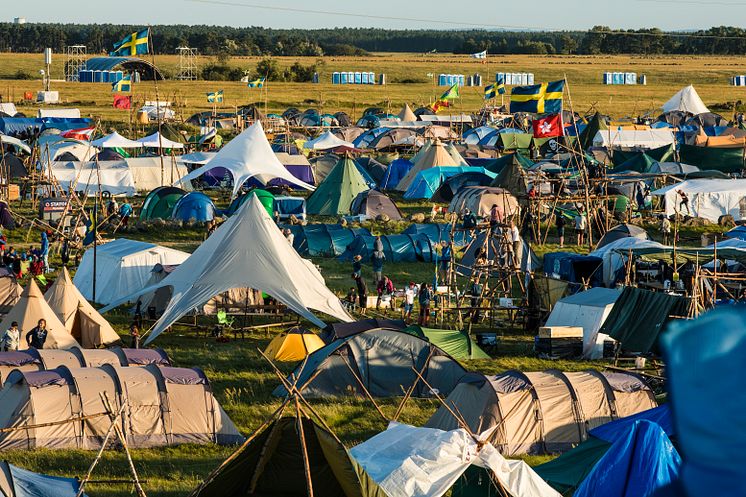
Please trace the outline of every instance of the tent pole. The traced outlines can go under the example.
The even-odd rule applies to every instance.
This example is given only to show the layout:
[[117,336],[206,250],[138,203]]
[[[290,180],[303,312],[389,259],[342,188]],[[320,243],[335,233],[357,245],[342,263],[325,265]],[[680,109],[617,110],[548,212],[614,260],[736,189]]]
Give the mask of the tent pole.
[[[79,488],[76,497],[82,497],[85,489],[85,485],[91,481],[90,478],[96,466],[99,462],[108,444],[109,440],[114,432],[115,425],[121,416],[123,411],[126,406],[126,402],[123,402],[117,414],[111,419],[111,423],[102,442],[101,446],[96,456],[90,466],[84,478],[80,480]],[[110,415],[111,413],[107,411],[106,415]]]
[[299,401],[296,395],[294,399],[296,414],[296,420],[298,429],[298,433],[301,444],[302,453],[308,494],[308,497],[313,497],[313,487],[309,461],[303,425],[302,415]]
[[[134,485],[139,497],[147,497],[140,483],[139,478],[130,453],[126,440],[126,438],[120,427],[115,422],[115,418],[112,418],[112,424],[116,433],[120,440],[123,449],[126,455],[127,461],[134,480]],[[110,417],[112,417],[112,412],[111,405],[106,392],[104,391],[102,395],[105,403],[105,406],[109,412]],[[125,405],[127,404],[126,400],[121,404]]]

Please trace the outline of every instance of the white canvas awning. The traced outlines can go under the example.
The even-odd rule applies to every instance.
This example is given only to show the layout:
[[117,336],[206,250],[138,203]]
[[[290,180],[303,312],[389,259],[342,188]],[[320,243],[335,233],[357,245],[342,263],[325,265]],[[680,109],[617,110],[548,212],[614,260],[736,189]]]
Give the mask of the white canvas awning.
[[142,146],[150,148],[178,149],[184,149],[184,144],[170,140],[157,132],[148,136],[137,140]]
[[661,147],[675,143],[675,138],[671,129],[650,129],[640,130],[618,129],[599,130],[596,134],[593,140],[593,147],[620,148],[637,148],[652,149]]
[[293,247],[289,244],[255,194],[251,196],[238,211],[225,222],[185,261],[158,284],[142,288],[131,294],[123,294],[100,312],[105,312],[122,303],[135,300],[141,295],[153,292],[162,287],[172,287],[172,298],[160,319],[156,322],[146,343],[151,342],[163,331],[188,312],[216,295],[235,288],[253,288],[262,290],[284,304],[290,309],[320,327],[326,325],[309,310],[314,309],[346,322],[353,321],[338,299],[327,287],[322,276],[312,263],[300,257]]
[[39,118],[70,118],[77,119],[81,117],[80,109],[76,108],[47,108],[45,109],[39,109],[37,116]]
[[687,207],[679,207],[680,201],[680,195],[676,192],[681,189],[689,198],[689,215],[717,222],[721,216],[731,214],[736,222],[746,220],[746,179],[694,179],[668,186],[652,192],[652,196],[663,196],[665,204],[665,214],[669,216],[679,213],[687,214]]
[[112,133],[92,141],[91,144],[96,147],[103,148],[143,148],[143,143],[127,139],[115,131]]
[[210,170],[219,167],[223,167],[231,173],[234,182],[232,196],[234,197],[245,182],[252,177],[264,184],[275,178],[283,179],[292,184],[312,191],[314,187],[298,179],[289,172],[278,159],[268,142],[260,121],[257,121],[227,144],[208,162],[181,179],[181,183],[198,177]]
[[18,149],[22,150],[29,154],[31,153],[31,148],[23,141],[19,139],[0,133],[0,141],[4,145],[10,144],[14,146]]
[[98,194],[99,190],[115,196],[133,196],[136,192],[134,181],[126,161],[109,161],[97,163],[93,162],[71,162],[51,162],[51,171],[63,190],[68,191],[73,190],[79,192],[85,192],[86,196],[94,196]]
[[475,465],[491,471],[496,479],[514,496],[527,497],[560,497],[559,493],[552,488],[533,471],[525,461],[505,459],[490,443],[484,444],[480,450],[476,441],[463,429],[445,431],[433,428],[420,428],[391,422],[388,429],[351,449],[350,454],[389,497],[442,497],[471,465]]
[[662,106],[664,112],[677,111],[682,111],[689,112],[695,115],[709,112],[709,110],[703,102],[695,89],[691,84],[679,91]]
[[304,147],[305,149],[318,150],[329,150],[343,147],[353,149],[355,148],[354,144],[339,138],[330,131],[328,131],[314,139],[305,142]]

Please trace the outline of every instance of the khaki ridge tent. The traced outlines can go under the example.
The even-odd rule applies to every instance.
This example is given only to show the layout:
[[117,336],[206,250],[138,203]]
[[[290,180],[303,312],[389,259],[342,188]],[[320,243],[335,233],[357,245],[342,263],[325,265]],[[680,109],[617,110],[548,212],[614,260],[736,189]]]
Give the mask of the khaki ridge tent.
[[14,321],[18,322],[21,338],[19,346],[22,350],[28,348],[25,336],[31,329],[35,327],[40,319],[46,319],[48,334],[44,347],[51,349],[66,349],[80,346],[73,336],[68,332],[66,327],[47,303],[41,291],[32,278],[22,293],[18,302],[3,319],[0,323],[0,329],[7,330]]
[[0,314],[7,314],[13,306],[18,302],[23,291],[23,288],[19,285],[15,276],[11,271],[6,268],[0,268]]
[[0,386],[10,372],[16,369],[23,371],[38,371],[54,369],[61,366],[66,366],[71,368],[90,367],[98,367],[104,364],[123,367],[130,366],[143,366],[151,364],[162,366],[171,366],[170,359],[163,349],[134,349],[113,347],[108,349],[85,349],[73,348],[65,350],[59,349],[29,349],[22,351],[16,351],[0,352]]
[[[483,433],[497,427],[487,439],[504,455],[556,453],[568,450],[586,439],[589,430],[610,421],[656,407],[655,395],[639,377],[631,373],[601,372],[591,370],[580,372],[562,372],[555,369],[542,372],[528,372],[510,371],[490,378],[474,372],[464,376],[445,400],[446,404],[461,414],[472,431],[476,433]],[[445,407],[441,406],[424,426],[446,430],[459,429],[459,424]]]
[[136,300],[142,295],[154,292],[159,288],[169,286],[173,289],[173,296],[163,314],[155,324],[146,343],[151,341],[180,318],[211,298],[233,288],[253,288],[260,289],[284,304],[291,310],[320,327],[326,326],[310,309],[319,311],[343,321],[352,321],[338,297],[327,288],[322,275],[311,262],[303,259],[287,241],[258,198],[252,195],[245,203],[204,242],[200,245],[190,257],[159,283],[141,289],[130,295],[124,295],[103,309],[103,313],[123,303]]
[[519,215],[520,211],[520,207],[517,199],[508,191],[502,188],[497,187],[475,186],[465,186],[458,191],[451,201],[448,208],[448,212],[461,215],[466,207],[478,217],[489,217],[492,205],[497,205],[500,219],[505,219],[510,217]]
[[[98,449],[110,425],[100,394],[106,393],[115,411],[126,401],[120,426],[131,448],[141,448],[177,445],[187,443],[216,443],[226,445],[241,443],[243,438],[214,397],[207,377],[198,369],[171,368],[152,365],[141,367],[116,367],[107,364],[97,368],[70,368],[62,366],[52,370],[32,372],[14,371],[8,376],[0,393],[0,428],[30,426],[23,429],[0,433],[0,450],[48,448],[53,449]],[[67,419],[71,422],[57,424]]]
[[[423,376],[432,388],[437,389],[441,396],[448,395],[467,371],[456,360],[426,339],[421,338],[405,331],[388,329],[372,329],[336,340],[309,355],[308,359],[292,373],[302,388],[302,394],[308,398],[319,398],[341,396],[355,396],[362,397],[366,395],[359,383],[362,383],[372,397],[387,397],[402,396],[415,384],[411,396],[417,398],[433,397],[434,393],[417,376],[413,369],[424,371]],[[272,394],[279,397],[287,395],[285,387],[281,385]]]
[[106,347],[121,341],[119,336],[108,322],[83,296],[72,281],[66,267],[63,267],[61,273],[46,293],[44,297],[50,307],[65,326],[66,330],[85,348],[93,348]]
[[264,352],[271,360],[283,362],[294,362],[301,361],[310,354],[325,346],[324,341],[317,335],[309,330],[303,328],[295,327],[276,336],[269,344]]
[[[396,185],[396,190],[401,191],[406,191],[420,172],[434,167],[461,166],[466,164],[462,157],[460,161],[452,154],[440,140],[436,139],[432,144],[423,146],[427,148],[424,153],[418,153],[412,159],[413,166],[402,180]],[[458,152],[453,147],[453,152],[458,156]]]
[[[271,420],[267,420],[244,444],[206,478],[192,493],[190,497],[234,497],[243,496],[266,497],[304,497],[308,495],[323,497],[388,497],[351,456],[337,436],[326,428],[326,424],[315,419],[315,412],[307,413],[305,403],[294,397],[286,400]],[[295,415],[284,414],[286,410],[293,410],[291,400],[295,400],[297,406]],[[307,460],[308,473],[305,466]]]

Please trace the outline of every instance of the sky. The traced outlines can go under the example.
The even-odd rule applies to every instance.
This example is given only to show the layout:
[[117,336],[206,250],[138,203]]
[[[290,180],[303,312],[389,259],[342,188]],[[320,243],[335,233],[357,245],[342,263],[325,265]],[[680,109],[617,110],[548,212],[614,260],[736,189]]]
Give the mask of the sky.
[[496,29],[587,29],[595,25],[603,25],[618,29],[656,27],[667,30],[686,30],[725,25],[732,26],[746,26],[746,0],[531,0],[523,2],[519,0],[378,0],[371,2],[352,0],[130,0],[123,1],[101,0],[26,0],[19,2],[4,0],[3,21],[11,21],[15,17],[25,17],[28,22],[97,23],[149,25],[164,24],[255,26],[278,28],[371,27],[403,29],[460,29],[473,28]]

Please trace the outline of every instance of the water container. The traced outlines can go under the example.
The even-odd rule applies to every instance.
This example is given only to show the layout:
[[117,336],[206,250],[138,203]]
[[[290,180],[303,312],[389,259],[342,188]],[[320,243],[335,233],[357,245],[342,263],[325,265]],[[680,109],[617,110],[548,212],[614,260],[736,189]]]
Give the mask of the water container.
[[438,77],[438,86],[446,86],[447,83],[446,76],[445,74],[439,74]]
[[348,84],[348,73],[346,72],[341,72],[340,75],[340,84]]
[[332,84],[340,84],[340,73],[338,72],[333,72],[332,75]]
[[93,82],[99,83],[103,81],[102,78],[102,71],[98,70],[94,71],[93,72]]
[[362,73],[360,72],[355,72],[354,75],[354,80],[355,84],[362,84]]

